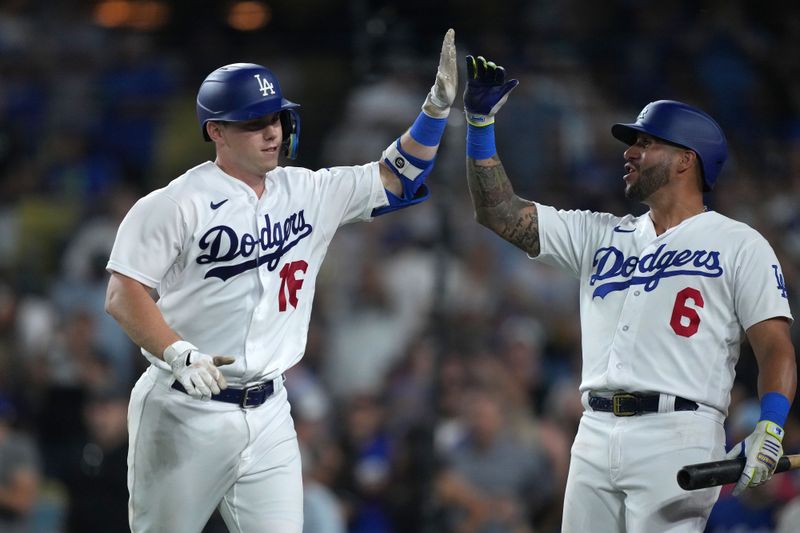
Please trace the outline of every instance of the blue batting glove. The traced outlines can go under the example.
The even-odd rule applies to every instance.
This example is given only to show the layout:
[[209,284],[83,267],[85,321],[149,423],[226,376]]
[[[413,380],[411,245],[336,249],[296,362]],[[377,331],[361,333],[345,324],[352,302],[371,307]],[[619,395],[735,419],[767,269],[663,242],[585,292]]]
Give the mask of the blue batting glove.
[[520,82],[516,79],[505,81],[506,73],[504,68],[480,56],[476,58],[469,54],[466,58],[467,68],[467,83],[463,98],[465,107],[466,120],[469,124],[479,127],[487,126],[494,123],[494,116],[505,103],[509,94]]

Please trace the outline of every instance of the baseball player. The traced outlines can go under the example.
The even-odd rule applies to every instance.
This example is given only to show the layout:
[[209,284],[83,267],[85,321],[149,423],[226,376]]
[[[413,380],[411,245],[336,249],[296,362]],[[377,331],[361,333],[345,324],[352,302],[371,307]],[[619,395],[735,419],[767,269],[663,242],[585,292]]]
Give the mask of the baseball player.
[[761,418],[751,435],[730,450],[728,457],[746,456],[746,466],[734,493],[769,480],[782,453],[783,426],[796,390],[796,362],[789,331],[792,320],[780,265],[768,242],[751,227],[704,208],[702,192],[712,190],[728,153],[721,127],[706,113],[677,101],[659,100],[646,105],[634,123],[613,125],[612,135],[626,144],[623,178],[626,198],[644,203],[650,210],[642,216],[560,210],[516,197],[495,149],[493,119],[519,81],[505,79],[505,69],[480,57],[467,56],[468,81],[464,95],[467,122],[467,176],[477,220],[533,258],[565,270],[579,279],[583,362],[580,388],[585,409],[571,452],[562,523],[563,531],[641,532],[702,531],[720,487],[687,493],[678,487],[675,474],[683,465],[718,460],[725,456],[723,423],[726,418],[740,345],[746,335],[757,357]]
[[453,29],[444,36],[436,79],[413,126],[385,150],[380,160],[363,165],[316,170],[278,165],[280,153],[294,159],[300,134],[299,106],[284,97],[275,74],[259,64],[235,63],[214,70],[199,87],[196,109],[203,137],[216,145],[216,159],[197,166],[135,204],[120,225],[107,267],[111,274],[105,306],[151,363],[132,390],[129,413],[129,519],[132,532],[199,533],[217,507],[231,532],[301,532],[303,519],[300,454],[283,380],[284,372],[303,357],[316,279],[329,244],[339,226],[408,207],[429,197],[425,180],[431,169],[458,84]]

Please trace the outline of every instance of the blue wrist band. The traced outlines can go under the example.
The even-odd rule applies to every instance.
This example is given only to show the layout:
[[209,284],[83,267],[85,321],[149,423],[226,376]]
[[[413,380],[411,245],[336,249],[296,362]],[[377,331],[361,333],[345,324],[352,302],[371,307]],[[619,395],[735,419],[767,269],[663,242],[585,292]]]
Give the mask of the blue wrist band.
[[478,160],[491,158],[496,152],[494,132],[494,123],[487,126],[479,127],[469,124],[468,125],[466,140],[466,149],[468,157]]
[[447,123],[447,118],[434,118],[427,115],[423,112],[420,113],[411,127],[409,132],[412,138],[419,143],[425,146],[435,146],[439,144]]
[[768,392],[761,399],[761,411],[760,420],[769,420],[783,427],[789,412],[790,406],[790,402],[783,394],[776,392]]

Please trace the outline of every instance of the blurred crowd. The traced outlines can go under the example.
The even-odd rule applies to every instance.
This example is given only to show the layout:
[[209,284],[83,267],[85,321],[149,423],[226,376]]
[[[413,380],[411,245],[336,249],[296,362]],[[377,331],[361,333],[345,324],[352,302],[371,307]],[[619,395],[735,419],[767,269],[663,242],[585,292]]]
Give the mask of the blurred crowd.
[[[663,97],[687,101],[715,115],[728,135],[731,155],[707,206],[752,225],[769,239],[781,260],[794,314],[798,314],[800,264],[800,6],[764,11],[757,2],[584,2],[573,0],[441,3],[405,2],[402,10],[380,1],[311,2],[320,11],[304,33],[290,2],[272,2],[273,23],[251,37],[232,34],[214,19],[214,10],[187,23],[187,2],[174,2],[173,25],[160,31],[108,30],[94,24],[86,2],[49,3],[17,0],[0,7],[0,532],[106,532],[127,530],[126,413],[129,391],[145,366],[144,358],[104,310],[107,260],[119,222],[136,199],[214,154],[202,141],[194,115],[194,95],[205,74],[225,63],[248,60],[266,65],[278,75],[285,95],[303,106],[300,157],[294,164],[314,168],[371,161],[412,122],[434,77],[441,35],[454,26],[459,54],[481,54],[497,61],[521,81],[497,119],[497,147],[519,195],[559,207],[641,213],[646,209],[623,200],[623,146],[609,135],[612,122],[633,120],[643,104]],[[580,416],[580,337],[577,281],[531,260],[475,223],[464,176],[464,119],[455,108],[430,182],[433,198],[411,209],[339,230],[320,274],[305,358],[287,373],[287,386],[304,459],[306,530],[310,533],[381,533],[385,532],[524,533],[558,531],[571,442]],[[788,472],[735,500],[726,486],[709,522],[708,532],[800,531],[800,474]],[[743,346],[726,431],[732,444],[749,434],[759,416],[754,355]],[[796,403],[786,427],[785,453],[800,453],[800,409]],[[226,531],[218,516],[213,516],[205,532]]]

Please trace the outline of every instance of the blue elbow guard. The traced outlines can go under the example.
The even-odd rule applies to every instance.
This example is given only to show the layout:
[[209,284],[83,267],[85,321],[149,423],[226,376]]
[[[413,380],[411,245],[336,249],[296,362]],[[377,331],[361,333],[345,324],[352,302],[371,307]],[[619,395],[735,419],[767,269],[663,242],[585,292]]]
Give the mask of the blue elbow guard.
[[423,160],[412,156],[403,150],[400,143],[400,139],[394,142],[383,152],[382,157],[383,161],[392,172],[399,177],[403,188],[403,199],[411,199],[415,197],[416,193],[432,170],[435,159],[427,160]]
[[374,217],[386,214],[424,201],[429,198],[430,192],[426,184],[423,183],[417,190],[414,197],[408,200],[401,199],[388,190],[385,191],[389,201],[388,205],[377,208],[372,211],[372,216]]
[[389,146],[382,154],[383,163],[400,179],[403,190],[403,196],[399,197],[387,190],[386,193],[390,204],[373,210],[373,216],[377,216],[404,208],[422,202],[430,196],[429,188],[423,183],[432,170],[435,159],[423,160],[410,155],[402,149],[399,138]]

